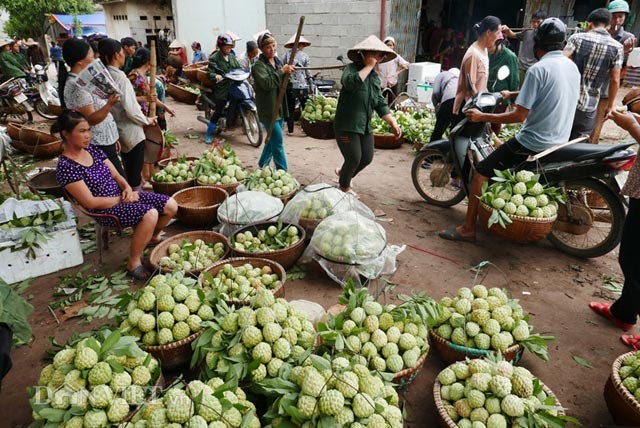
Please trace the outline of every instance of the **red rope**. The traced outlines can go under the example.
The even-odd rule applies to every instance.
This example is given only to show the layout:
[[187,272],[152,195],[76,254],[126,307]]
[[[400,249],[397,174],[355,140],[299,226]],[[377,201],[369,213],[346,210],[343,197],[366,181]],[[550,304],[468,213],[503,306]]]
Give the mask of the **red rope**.
[[409,247],[415,250],[426,253],[433,256],[452,262],[456,264],[460,264],[460,260],[453,259],[425,249],[409,244],[405,244]]

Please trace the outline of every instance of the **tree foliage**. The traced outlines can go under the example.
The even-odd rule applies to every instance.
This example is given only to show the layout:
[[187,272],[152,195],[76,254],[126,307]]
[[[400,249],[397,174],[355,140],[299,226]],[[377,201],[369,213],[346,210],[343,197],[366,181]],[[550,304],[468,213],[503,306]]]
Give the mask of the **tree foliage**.
[[8,12],[10,17],[6,23],[4,29],[7,34],[13,37],[26,38],[30,37],[34,38],[38,38],[42,37],[46,15],[54,13],[73,14],[78,14],[93,13],[96,9],[92,0],[0,0],[0,7]]

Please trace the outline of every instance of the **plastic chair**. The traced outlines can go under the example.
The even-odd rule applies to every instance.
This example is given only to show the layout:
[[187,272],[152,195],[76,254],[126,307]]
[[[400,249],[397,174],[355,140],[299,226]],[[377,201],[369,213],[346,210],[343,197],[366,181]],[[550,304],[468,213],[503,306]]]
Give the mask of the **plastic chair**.
[[[65,199],[66,199],[83,214],[91,218],[95,222],[96,242],[99,258],[99,263],[103,265],[103,250],[108,250],[109,246],[109,232],[112,230],[116,230],[121,236],[123,228],[119,218],[110,214],[101,214],[92,212],[86,209],[72,196],[64,188],[63,190]],[[101,219],[108,219],[114,222],[115,226],[108,226],[101,224],[98,220]]]

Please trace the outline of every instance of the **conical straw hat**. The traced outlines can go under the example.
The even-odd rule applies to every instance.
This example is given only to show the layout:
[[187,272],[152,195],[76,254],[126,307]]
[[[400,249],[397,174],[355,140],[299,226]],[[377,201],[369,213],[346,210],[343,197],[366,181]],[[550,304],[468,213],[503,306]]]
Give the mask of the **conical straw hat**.
[[[294,34],[284,45],[284,47],[288,49],[292,48],[294,44],[295,40],[295,36]],[[303,45],[310,46],[311,42],[309,41],[301,35],[299,39],[299,45]]]
[[382,52],[386,54],[384,58],[381,62],[382,63],[395,59],[397,55],[394,51],[383,43],[379,38],[374,35],[371,35],[363,41],[357,44],[349,50],[347,54],[349,59],[354,62],[363,62],[359,52],[371,51]]

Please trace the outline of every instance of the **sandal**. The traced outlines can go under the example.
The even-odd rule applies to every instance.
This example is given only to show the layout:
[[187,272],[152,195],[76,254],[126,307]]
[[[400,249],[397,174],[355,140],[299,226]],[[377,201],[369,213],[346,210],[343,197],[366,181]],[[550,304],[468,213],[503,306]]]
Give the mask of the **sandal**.
[[131,277],[135,280],[145,281],[149,279],[151,275],[152,274],[148,271],[146,269],[143,265],[138,266],[132,270],[127,270],[127,276]]
[[592,302],[588,305],[595,313],[607,319],[613,323],[624,331],[628,331],[632,329],[634,325],[626,323],[620,320],[613,315],[610,310],[611,304],[602,302]]
[[146,247],[149,248],[155,247],[156,246],[161,243],[167,239],[166,236],[161,236],[159,240],[158,241],[154,241],[150,240]]
[[475,236],[463,236],[457,228],[453,228],[446,230],[439,233],[438,236],[443,239],[451,241],[468,242],[475,242],[476,240]]
[[636,350],[640,349],[640,336],[636,335],[622,335],[620,338],[623,343],[628,346]]

